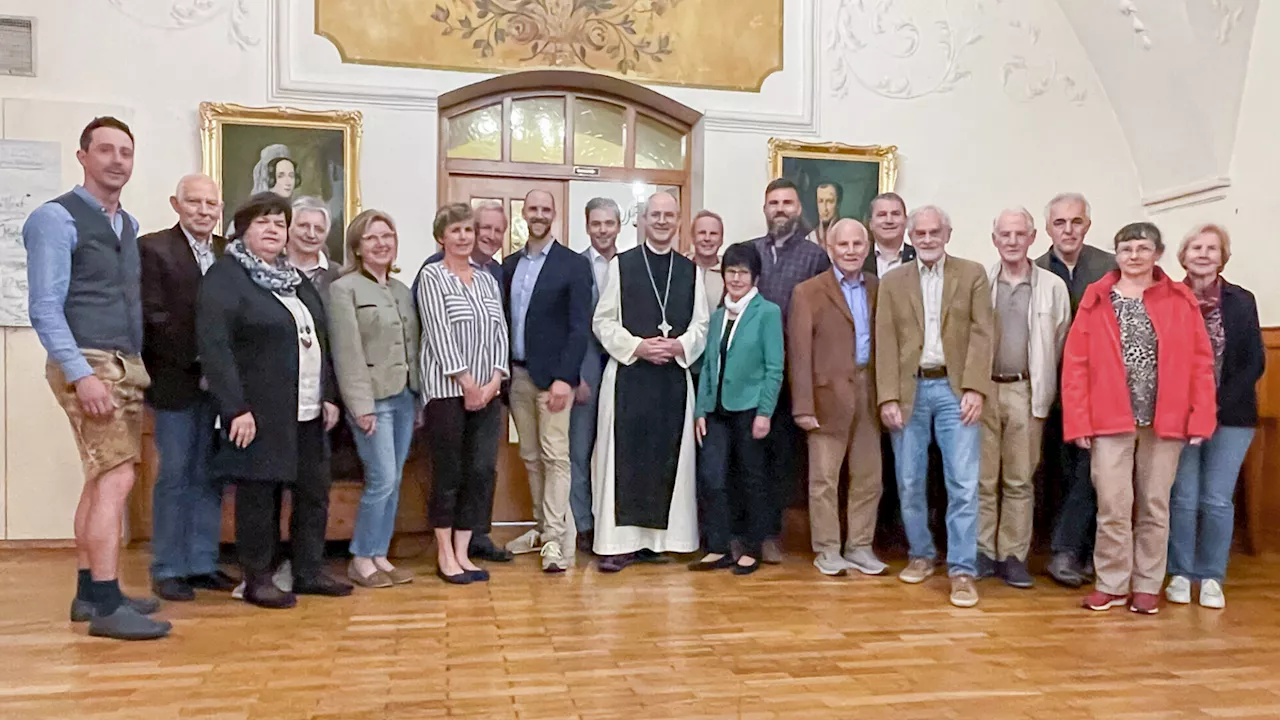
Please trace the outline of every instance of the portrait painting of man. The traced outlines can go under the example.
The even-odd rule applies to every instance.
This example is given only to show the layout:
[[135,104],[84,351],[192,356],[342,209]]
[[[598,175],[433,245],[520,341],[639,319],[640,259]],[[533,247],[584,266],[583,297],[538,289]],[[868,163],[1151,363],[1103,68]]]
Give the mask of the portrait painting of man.
[[815,144],[776,139],[770,139],[770,163],[771,177],[785,177],[795,183],[799,192],[805,225],[811,230],[807,238],[825,248],[828,230],[841,218],[853,218],[865,222],[871,199],[879,193],[892,190],[896,178],[897,164],[896,146],[851,146],[834,143]]

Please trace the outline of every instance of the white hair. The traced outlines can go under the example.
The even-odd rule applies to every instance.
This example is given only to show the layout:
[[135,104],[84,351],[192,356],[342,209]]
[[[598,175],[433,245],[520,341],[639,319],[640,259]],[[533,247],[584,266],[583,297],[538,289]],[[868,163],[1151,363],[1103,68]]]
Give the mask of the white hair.
[[295,219],[303,212],[312,211],[321,213],[324,216],[326,232],[330,227],[331,223],[331,217],[329,209],[320,199],[310,196],[304,196],[296,199],[292,202],[292,212]]
[[495,200],[484,200],[477,204],[473,209],[473,215],[478,215],[482,212],[495,211],[503,213],[504,217],[506,213],[502,202]]
[[1035,220],[1031,213],[1024,207],[1020,206],[1003,209],[993,220],[992,225],[992,233],[997,232],[1000,219],[1008,215],[1019,215],[1025,220],[1028,228],[1034,231],[1035,227]]
[[846,227],[854,229],[860,230],[864,239],[870,240],[870,235],[865,225],[861,222],[852,218],[839,218],[828,230],[828,239],[833,238]]
[[205,174],[199,173],[192,173],[184,176],[179,180],[175,190],[174,196],[180,203],[184,200],[186,188],[189,183],[201,180],[211,182],[215,189],[215,195],[219,192],[218,184],[212,178]]
[[1057,205],[1066,202],[1077,202],[1082,204],[1084,208],[1084,214],[1087,219],[1091,219],[1091,206],[1087,199],[1080,193],[1076,192],[1065,192],[1055,195],[1046,205],[1044,211],[1044,215],[1046,222],[1050,221],[1052,209]]
[[953,228],[949,215],[939,207],[935,205],[923,205],[911,211],[908,217],[906,230],[909,235],[914,229],[920,216],[925,213],[932,212],[937,214],[943,226],[949,230]]

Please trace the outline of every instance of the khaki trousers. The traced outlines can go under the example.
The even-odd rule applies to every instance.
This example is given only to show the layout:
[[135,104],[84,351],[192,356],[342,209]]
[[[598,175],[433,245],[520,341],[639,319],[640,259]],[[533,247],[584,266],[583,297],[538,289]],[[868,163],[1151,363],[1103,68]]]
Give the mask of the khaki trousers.
[[1092,478],[1097,494],[1098,515],[1094,557],[1097,590],[1113,595],[1127,595],[1131,592],[1159,594],[1165,577],[1168,545],[1170,495],[1183,444],[1182,440],[1160,439],[1148,426],[1128,434],[1094,437],[1092,443]]
[[538,390],[524,367],[513,367],[510,394],[511,413],[519,438],[519,453],[527,472],[535,520],[543,543],[553,541],[561,543],[563,550],[571,555],[575,541],[570,507],[571,475],[569,437],[572,397],[561,411],[554,413],[548,410],[549,392]]
[[853,424],[845,429],[822,425],[823,419],[818,417],[820,428],[807,434],[809,458],[809,511],[812,549],[819,554],[829,550],[839,553],[841,548],[838,497],[842,462],[847,459],[849,474],[846,512],[848,529],[846,551],[871,546],[874,538],[878,507],[882,492],[880,434],[867,371],[859,369],[855,376],[856,403]]
[[1044,421],[1032,416],[1030,380],[1011,383],[994,383],[995,391],[984,407],[982,415],[981,470],[979,485],[979,503],[978,552],[998,562],[1013,557],[1024,563],[1028,554],[1033,531],[1034,501],[1033,475],[1041,459],[1041,443]]

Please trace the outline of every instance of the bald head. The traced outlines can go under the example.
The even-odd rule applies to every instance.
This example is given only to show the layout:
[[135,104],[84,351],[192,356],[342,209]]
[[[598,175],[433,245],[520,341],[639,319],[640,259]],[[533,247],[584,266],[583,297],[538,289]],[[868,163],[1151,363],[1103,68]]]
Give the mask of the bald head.
[[171,205],[179,217],[179,224],[198,241],[205,242],[210,238],[222,211],[222,204],[218,185],[212,178],[203,174],[191,174],[185,176],[179,181],[174,194],[170,199]]
[[679,205],[673,195],[665,192],[659,192],[650,196],[645,205],[645,231],[648,242],[656,249],[661,251],[670,248],[679,230],[680,218]]
[[867,228],[859,221],[849,218],[844,218],[837,221],[829,230],[827,236],[827,251],[832,264],[845,276],[860,274],[864,262],[870,250],[870,237]]
[[522,214],[528,228],[529,236],[528,242],[535,249],[539,249],[548,241],[556,216],[554,197],[547,191],[535,189],[528,192],[525,197]]

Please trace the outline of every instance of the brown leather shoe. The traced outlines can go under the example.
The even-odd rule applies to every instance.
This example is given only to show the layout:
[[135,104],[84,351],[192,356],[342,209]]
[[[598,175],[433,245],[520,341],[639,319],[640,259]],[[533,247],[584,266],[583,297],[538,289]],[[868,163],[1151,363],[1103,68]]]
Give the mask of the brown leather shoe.
[[907,566],[900,572],[898,576],[901,581],[910,584],[918,584],[923,582],[935,573],[935,566],[932,559],[922,558],[912,558]]
[[350,563],[347,569],[347,576],[352,582],[361,587],[374,589],[391,587],[394,583],[392,578],[386,573],[376,568],[367,575],[360,575],[354,564]]
[[979,599],[973,577],[968,575],[956,575],[951,577],[951,588],[950,601],[952,605],[962,608],[970,608],[978,605]]
[[383,571],[395,585],[412,583],[417,576],[411,571],[400,568],[394,568],[389,571]]

